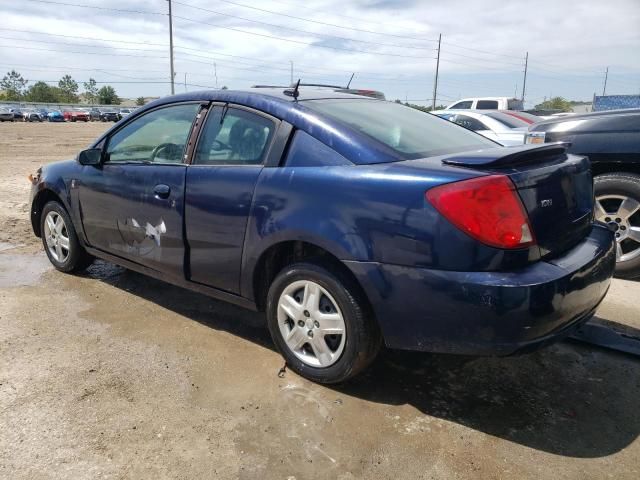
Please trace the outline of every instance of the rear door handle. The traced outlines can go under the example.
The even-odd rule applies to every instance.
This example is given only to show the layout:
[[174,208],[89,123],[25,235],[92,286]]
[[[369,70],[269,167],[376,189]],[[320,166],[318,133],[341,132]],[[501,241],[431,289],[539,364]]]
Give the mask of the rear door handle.
[[164,199],[168,198],[171,192],[171,190],[169,186],[165,184],[159,184],[154,187],[154,194],[156,198]]

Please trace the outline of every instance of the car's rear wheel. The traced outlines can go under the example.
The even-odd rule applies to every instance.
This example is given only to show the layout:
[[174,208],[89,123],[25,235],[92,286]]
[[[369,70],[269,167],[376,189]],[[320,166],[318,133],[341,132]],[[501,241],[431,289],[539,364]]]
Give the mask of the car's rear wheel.
[[319,383],[335,383],[344,381],[354,376],[371,363],[379,351],[381,338],[378,327],[371,315],[366,301],[350,279],[336,271],[332,271],[312,263],[298,263],[286,267],[277,275],[268,292],[267,305],[267,319],[270,332],[275,344],[284,357],[289,367],[302,376]]
[[617,244],[616,276],[623,278],[634,278],[640,276],[640,176],[628,173],[611,173],[595,177],[595,194],[596,198],[595,211],[596,219],[609,225],[615,233]]
[[40,230],[44,248],[47,255],[50,261],[55,268],[61,271],[69,273],[83,270],[89,266],[93,261],[93,257],[89,255],[79,242],[74,226],[68,214],[62,205],[54,200],[46,204],[42,211],[41,218]]

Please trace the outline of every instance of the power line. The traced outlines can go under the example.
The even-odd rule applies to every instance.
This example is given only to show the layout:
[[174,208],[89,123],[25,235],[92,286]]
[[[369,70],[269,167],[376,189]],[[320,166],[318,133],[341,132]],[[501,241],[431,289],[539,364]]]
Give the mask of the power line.
[[[332,23],[309,19],[302,17],[266,9],[249,5],[239,3],[227,0],[219,0],[220,2],[229,4],[262,12],[294,19],[298,20],[347,30],[379,35],[416,40],[434,42],[434,44],[438,40],[391,34],[383,32],[378,32],[371,30],[361,29],[354,27],[348,27]],[[181,5],[191,6],[190,5],[181,3]],[[180,2],[174,2],[177,4]]]
[[361,53],[384,56],[417,59],[423,60],[430,57],[412,56],[388,53],[378,52],[367,50],[357,49],[342,47],[318,44],[291,39],[272,35],[254,32],[226,26],[218,25],[202,21],[174,15],[174,18],[199,24],[207,25],[215,28],[219,28],[246,34],[288,42],[298,44],[305,45],[317,48],[321,48],[342,51]]
[[96,9],[98,10],[113,11],[125,13],[145,14],[152,15],[167,15],[164,13],[158,12],[144,11],[112,8],[110,7],[104,7],[82,4],[69,3],[65,2],[61,2],[49,0],[22,0],[26,1],[38,3],[58,5],[75,7]]
[[147,49],[133,48],[114,46],[90,45],[78,43],[60,42],[56,42],[48,40],[37,40],[27,39],[12,37],[0,36],[0,39],[7,40],[16,40],[22,42],[41,43],[59,45],[65,45],[81,47],[94,48],[111,48],[119,50],[135,51],[152,52],[158,52],[161,50],[153,50]]
[[271,23],[247,18],[200,7],[195,6],[180,2],[174,1],[175,4],[198,10],[216,14],[221,16],[233,18],[249,22],[301,33],[322,37],[360,43],[398,48],[402,48],[433,51],[435,50],[430,47],[421,47],[395,44],[383,43],[351,38],[319,33]]
[[155,43],[136,41],[131,41],[112,39],[96,37],[86,37],[82,36],[70,35],[57,34],[45,32],[41,32],[30,30],[24,30],[8,28],[1,28],[0,26],[0,31],[10,31],[12,32],[51,36],[57,37],[77,39],[99,41],[109,42],[130,44],[141,45],[157,46],[165,48],[168,47],[168,44],[160,43]]
[[60,50],[44,49],[32,47],[27,47],[15,45],[0,45],[0,47],[3,47],[15,49],[21,49],[52,52],[68,54],[70,53],[75,54],[97,55],[112,56],[124,56],[136,58],[146,58],[163,59],[167,59],[167,57],[140,55],[121,54],[113,53],[89,52]]

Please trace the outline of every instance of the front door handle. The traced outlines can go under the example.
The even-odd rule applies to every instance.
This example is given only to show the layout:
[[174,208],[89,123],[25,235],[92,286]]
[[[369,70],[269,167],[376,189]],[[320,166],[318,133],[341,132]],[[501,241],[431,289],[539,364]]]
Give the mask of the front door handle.
[[164,199],[168,198],[171,192],[171,190],[169,186],[165,184],[159,184],[154,187],[154,194],[156,198]]

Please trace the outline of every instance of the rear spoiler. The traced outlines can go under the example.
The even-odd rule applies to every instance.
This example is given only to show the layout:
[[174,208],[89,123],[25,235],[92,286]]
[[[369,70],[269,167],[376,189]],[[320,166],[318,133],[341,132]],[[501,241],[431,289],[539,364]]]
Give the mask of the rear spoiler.
[[535,163],[542,158],[546,159],[557,156],[565,155],[567,150],[571,145],[571,143],[565,142],[557,142],[537,146],[533,145],[526,145],[515,147],[501,147],[468,152],[443,159],[442,163],[454,166],[481,168],[488,168],[514,166]]

